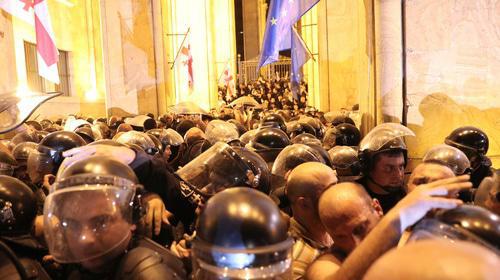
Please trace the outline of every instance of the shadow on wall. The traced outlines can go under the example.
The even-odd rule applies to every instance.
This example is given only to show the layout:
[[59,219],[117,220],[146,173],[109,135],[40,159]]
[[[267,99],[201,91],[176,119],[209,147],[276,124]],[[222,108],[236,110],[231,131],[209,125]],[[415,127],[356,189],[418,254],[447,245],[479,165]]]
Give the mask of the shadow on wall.
[[457,103],[450,97],[446,94],[437,92],[430,94],[423,98],[419,105],[418,109],[423,118],[422,125],[409,123],[408,127],[416,133],[416,138],[408,137],[407,142],[409,147],[410,157],[414,159],[421,159],[427,150],[432,146],[443,143],[446,136],[453,130],[458,127],[468,125],[475,126],[483,130],[489,136],[489,145],[488,156],[492,159],[494,168],[500,168],[500,108],[494,108],[482,110],[476,107]]

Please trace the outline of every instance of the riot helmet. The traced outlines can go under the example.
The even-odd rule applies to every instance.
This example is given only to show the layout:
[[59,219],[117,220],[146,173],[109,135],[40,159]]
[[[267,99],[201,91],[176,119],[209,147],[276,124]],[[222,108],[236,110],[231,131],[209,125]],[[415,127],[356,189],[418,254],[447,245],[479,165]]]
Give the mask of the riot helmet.
[[358,157],[358,152],[353,148],[349,146],[336,146],[328,151],[331,159],[333,169],[335,169],[339,177],[339,181],[354,181],[360,178],[361,174],[360,165]]
[[426,239],[443,238],[451,241],[456,240],[462,240],[476,243],[488,248],[500,256],[500,217],[489,211],[481,207],[469,205],[462,205],[453,209],[440,210],[431,218],[425,218],[415,225],[409,238],[408,242],[413,242]]
[[324,128],[322,124],[318,119],[307,116],[305,117],[299,118],[298,123],[310,124],[309,125],[314,128],[315,132],[315,134],[314,135],[320,139],[322,139],[324,135]]
[[36,131],[28,129],[28,130],[21,132],[15,135],[10,141],[9,145],[12,149],[17,145],[24,142],[31,142],[38,143],[40,139],[39,139],[37,134]]
[[255,135],[259,130],[257,129],[252,129],[254,130],[250,130],[241,135],[239,139],[240,139],[240,142],[244,145],[248,144],[254,137]]
[[435,163],[447,166],[453,171],[456,176],[459,176],[470,172],[470,163],[466,155],[460,150],[452,146],[441,144],[433,147],[427,151],[423,158],[423,162],[430,163]]
[[196,279],[286,279],[291,279],[291,272],[293,239],[287,235],[288,225],[281,215],[279,209],[271,199],[258,191],[247,188],[232,188],[219,193],[209,200],[199,219],[197,230],[197,235],[193,243],[193,274]]
[[0,150],[0,175],[5,175],[12,176],[15,168],[18,164],[14,157],[9,152]]
[[251,180],[254,182],[251,184],[257,187],[255,188],[269,195],[271,188],[271,174],[267,164],[264,159],[256,153],[248,149],[241,147],[233,146],[232,148],[240,157],[250,168],[255,177]]
[[85,266],[109,260],[122,254],[126,249],[131,238],[133,225],[134,197],[139,186],[133,170],[125,164],[106,156],[92,156],[73,163],[58,176],[55,183],[51,187],[44,206],[44,231],[50,254],[60,263],[79,263]]
[[128,131],[118,136],[115,140],[120,143],[127,145],[127,146],[132,145],[137,145],[149,155],[153,155],[159,152],[158,148],[154,141],[145,133],[132,130],[133,131]]
[[174,130],[170,128],[166,129],[153,129],[148,131],[147,134],[155,136],[161,143],[161,151],[164,152],[168,147],[170,150],[170,155],[167,160],[170,164],[177,163],[180,159],[182,157],[184,140],[180,134]]
[[38,122],[34,120],[29,120],[24,123],[29,126],[38,131],[44,130],[43,129],[39,122]]
[[36,151],[29,154],[27,166],[29,177],[33,183],[41,183],[45,174],[56,174],[58,169],[64,158],[62,154],[63,152],[77,147],[84,146],[86,143],[80,136],[73,132],[65,131],[59,131],[48,134],[46,137],[45,136],[39,144]]
[[260,123],[259,128],[267,128],[265,127],[278,128],[282,130],[282,131],[286,133],[287,131],[285,122],[284,118],[280,115],[278,114],[272,113],[267,115],[262,118]]
[[291,143],[294,144],[310,144],[321,145],[321,141],[314,136],[314,135],[307,133],[303,133],[301,134],[300,134],[291,139]]
[[476,127],[470,126],[463,126],[465,127],[460,127],[451,132],[445,139],[445,144],[453,146],[463,151],[466,155],[470,156],[468,153],[474,152],[478,154],[484,155],[487,153],[489,146],[489,140],[487,135],[483,131]]
[[272,174],[280,177],[286,180],[287,175],[292,169],[301,164],[307,162],[318,162],[322,163],[326,165],[327,163],[323,158],[321,154],[319,153],[313,148],[307,145],[301,144],[293,144],[283,149],[279,154],[273,164],[272,169]]
[[330,149],[336,146],[350,146],[354,147],[359,145],[361,137],[360,131],[354,126],[348,123],[344,123],[336,126],[337,127],[330,128],[325,132],[325,136],[323,138],[323,144],[326,149]]
[[235,125],[224,121],[218,120],[214,120],[209,122],[205,130],[205,134],[207,139],[212,145],[219,141],[221,142],[228,143],[235,140],[239,138],[238,130]]
[[95,139],[94,134],[90,126],[82,126],[76,129],[75,128],[75,133],[82,137],[85,141],[87,144],[93,142]]
[[248,148],[252,149],[260,155],[267,162],[273,162],[277,156],[284,148],[290,144],[290,141],[286,133],[279,129],[275,128],[263,128],[258,131],[248,145],[247,144]]
[[341,124],[349,124],[355,126],[355,123],[352,118],[342,115],[338,115],[340,116],[337,116],[332,120],[331,125],[335,127]]
[[196,188],[191,191],[199,193],[205,197],[209,197],[227,188],[235,186],[248,186],[254,188],[259,187],[259,180],[256,180],[257,176],[249,165],[233,148],[223,142],[218,142],[210,148],[178,170],[176,173],[188,187]]
[[24,142],[15,146],[12,153],[18,164],[14,171],[14,177],[18,178],[24,182],[29,182],[29,177],[27,173],[27,164],[28,158],[30,153],[37,151],[38,144],[31,142]]
[[296,121],[292,121],[294,122],[287,123],[287,132],[291,139],[303,133],[307,133],[312,135],[316,137],[316,130],[310,125],[306,123],[300,123]]
[[26,234],[30,232],[36,217],[36,211],[37,207],[35,195],[31,189],[28,186],[18,179],[8,176],[0,175],[0,235],[5,235],[10,236],[15,235]]

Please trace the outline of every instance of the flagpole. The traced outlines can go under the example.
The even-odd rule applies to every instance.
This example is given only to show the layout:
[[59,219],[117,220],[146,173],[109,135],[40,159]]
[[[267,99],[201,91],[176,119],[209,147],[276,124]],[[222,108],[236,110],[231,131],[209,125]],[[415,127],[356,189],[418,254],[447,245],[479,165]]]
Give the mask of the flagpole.
[[217,83],[219,83],[223,75],[225,70],[226,70],[229,63],[231,59],[232,58],[229,58],[226,63],[225,66],[224,70],[222,71],[217,81]]
[[[308,47],[305,41],[302,39],[302,40],[304,44],[304,46],[305,46],[313,61],[316,62],[316,61],[313,54],[312,53]],[[291,27],[297,31],[297,30],[295,26]],[[297,33],[298,35],[298,32]]]
[[187,31],[188,32],[186,32],[181,44],[177,52],[171,67],[170,70],[172,70],[175,65],[176,62],[179,55],[181,51],[185,41],[190,31],[190,27],[189,26]]

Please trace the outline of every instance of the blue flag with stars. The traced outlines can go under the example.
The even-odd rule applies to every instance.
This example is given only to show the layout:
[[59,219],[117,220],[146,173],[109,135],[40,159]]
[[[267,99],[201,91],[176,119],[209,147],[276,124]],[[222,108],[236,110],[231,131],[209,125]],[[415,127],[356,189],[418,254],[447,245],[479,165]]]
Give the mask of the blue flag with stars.
[[292,48],[292,38],[293,34],[292,27],[302,16],[316,4],[320,1],[318,0],[272,0],[269,9],[266,27],[261,55],[258,68],[271,63],[278,61],[279,55],[279,51]]

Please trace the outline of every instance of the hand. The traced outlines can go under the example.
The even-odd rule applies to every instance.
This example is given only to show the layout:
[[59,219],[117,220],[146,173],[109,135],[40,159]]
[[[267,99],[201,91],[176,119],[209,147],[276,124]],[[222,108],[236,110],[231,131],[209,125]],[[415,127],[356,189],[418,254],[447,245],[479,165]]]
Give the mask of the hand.
[[435,181],[431,183],[421,185],[400,201],[394,208],[389,211],[388,216],[393,215],[397,216],[399,218],[402,232],[408,227],[414,224],[426,215],[428,211],[436,208],[451,209],[463,204],[462,200],[446,197],[451,193],[455,193],[460,190],[470,188],[472,187],[472,183],[469,182],[469,176],[467,175],[457,177],[449,178]]
[[174,215],[166,210],[164,204],[162,200],[158,195],[154,194],[149,194],[144,199],[147,204],[147,213],[145,219],[146,235],[150,237],[154,234],[155,236],[160,234],[162,224],[170,225],[169,219]]
[[54,175],[50,174],[46,174],[45,176],[44,174],[42,186],[46,191],[46,192],[50,192],[50,187],[55,181],[56,177]]
[[188,245],[194,238],[196,236],[196,232],[192,232],[194,233],[190,236],[186,234],[184,234],[183,239],[178,242],[174,241],[171,245],[170,249],[177,257],[182,258],[191,258],[191,250]]
[[116,146],[97,144],[99,145],[88,145],[71,149],[62,153],[65,158],[61,167],[66,167],[73,162],[89,157],[93,155],[100,155],[109,156],[122,162],[128,165],[135,159],[135,152],[131,149],[127,147]]

